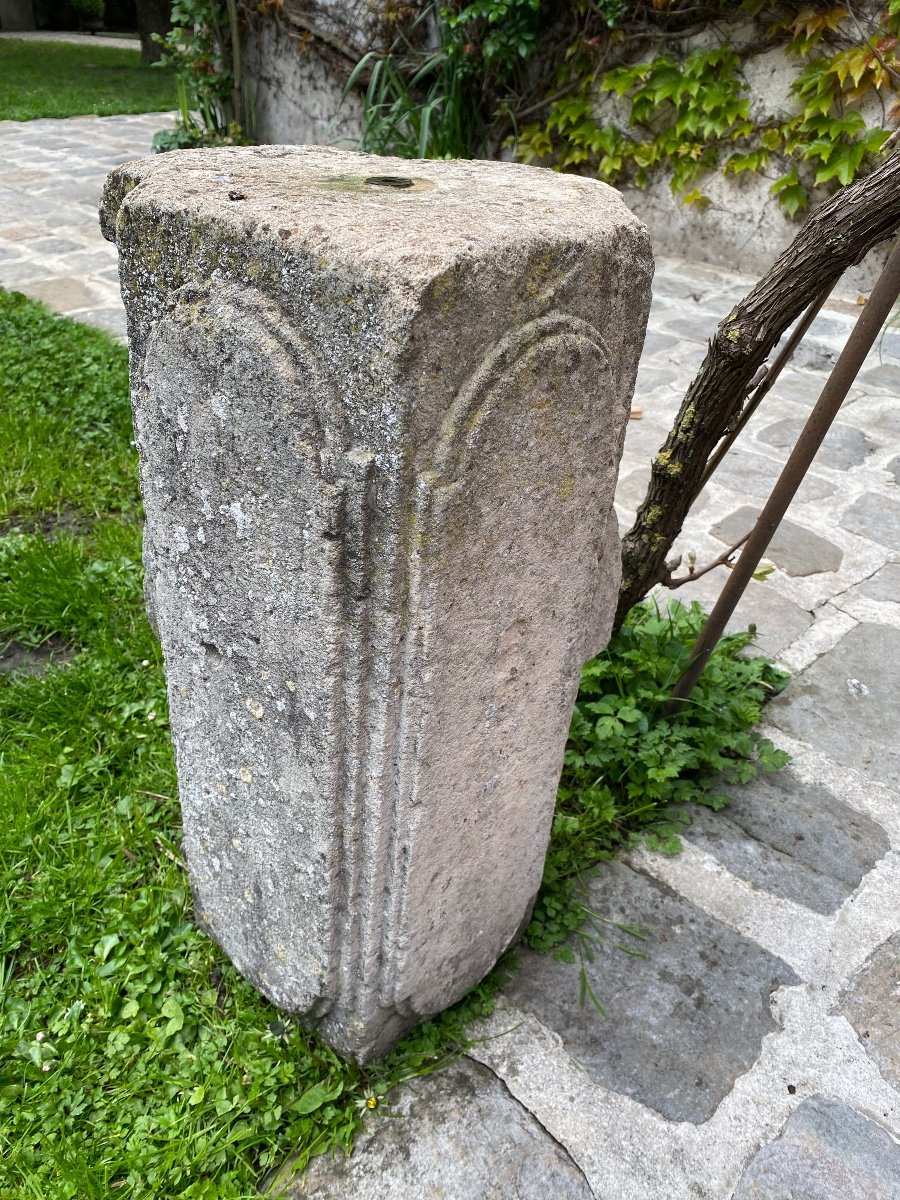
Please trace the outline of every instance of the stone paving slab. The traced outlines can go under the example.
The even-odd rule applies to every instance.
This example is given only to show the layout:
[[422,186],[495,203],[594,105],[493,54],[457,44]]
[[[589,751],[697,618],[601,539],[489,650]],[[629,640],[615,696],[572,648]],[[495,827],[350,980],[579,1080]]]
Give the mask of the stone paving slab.
[[688,834],[692,845],[706,851],[733,874],[776,896],[780,896],[823,914],[836,912],[891,847],[884,829],[866,815],[854,810],[824,785],[808,784],[788,768],[773,776],[763,775],[746,786],[724,788],[730,804],[720,813],[700,808],[695,814]]
[[900,629],[869,623],[853,627],[834,650],[813,662],[770,706],[770,720],[793,737],[824,750],[837,762],[900,790]]
[[124,341],[126,330],[118,283],[116,249],[100,235],[97,212],[105,174],[125,161],[147,155],[154,132],[172,125],[173,113],[151,113],[110,118],[91,116],[21,122],[0,121],[0,286],[16,289],[60,312],[105,329]]
[[567,1154],[487,1068],[466,1059],[435,1076],[414,1080],[392,1096],[389,1116],[372,1118],[366,1133],[358,1137],[351,1156],[315,1158],[304,1176],[292,1183],[283,1193],[290,1200],[331,1200],[340,1195],[359,1200],[427,1200],[451,1197],[473,1200],[591,1200],[592,1193],[582,1172]]
[[[665,955],[645,961],[603,951],[589,966],[594,989],[611,1003],[632,988],[629,1062],[615,1025],[578,1005],[578,965],[542,961],[513,984],[494,1017],[474,1028],[469,1057],[490,1069],[421,1079],[383,1106],[394,1114],[331,1176],[317,1163],[308,1178],[321,1195],[421,1195],[443,1200],[569,1195],[609,1200],[823,1200],[895,1200],[894,1150],[900,1137],[896,964],[900,948],[900,701],[900,552],[896,538],[900,448],[900,333],[892,331],[869,356],[830,440],[788,516],[812,572],[791,574],[779,564],[765,583],[751,584],[736,617],[758,625],[756,642],[795,672],[795,680],[769,711],[770,735],[795,757],[783,776],[733,791],[730,811],[699,815],[682,855],[672,859],[641,852],[590,885],[626,922],[643,913]],[[93,204],[109,168],[148,152],[151,135],[168,117],[150,116],[0,124],[0,284],[40,292],[50,305],[123,334],[114,248],[100,238]],[[661,256],[635,401],[644,416],[629,422],[617,500],[620,520],[627,528],[650,468],[715,326],[756,280],[715,267]],[[854,296],[830,298],[804,351],[784,373],[697,504],[675,549],[702,564],[723,551],[716,532],[740,509],[757,510],[859,312]],[[711,605],[726,574],[722,567],[675,594]],[[724,998],[722,1012],[694,1003],[710,972]],[[638,990],[631,972],[669,971],[674,981]],[[544,1177],[514,1174],[515,1155],[533,1158]],[[621,880],[629,879],[635,902],[612,907]],[[557,980],[552,991],[530,986],[543,971]],[[712,968],[699,957],[715,943],[722,957]],[[394,1191],[358,1191],[370,1164],[369,1181]],[[728,1011],[735,1011],[731,1045],[723,1028]],[[690,1090],[702,1062],[707,1086]],[[469,1176],[446,1169],[445,1158],[454,1160]],[[776,544],[771,555],[795,569]]]
[[[589,882],[584,904],[601,917],[607,940],[574,947],[571,962],[520,950],[520,966],[503,992],[513,1003],[559,1034],[565,1047],[598,1083],[651,1107],[669,1120],[700,1123],[708,1119],[742,1073],[757,1059],[763,1038],[775,1028],[768,999],[777,988],[800,982],[788,966],[660,884],[619,861],[607,865]],[[583,971],[606,1017],[581,993],[580,977]],[[608,923],[619,923],[641,929],[641,939]]]
[[900,1200],[900,1146],[872,1120],[834,1098],[816,1095],[804,1101],[790,1117],[778,1139],[760,1151],[741,1178],[732,1200]]
[[883,1077],[896,1088],[900,1089],[900,933],[896,933],[877,948],[860,972],[848,984],[837,1010],[850,1022],[866,1052],[876,1064]]
[[0,39],[8,39],[45,42],[59,42],[84,45],[105,46],[123,49],[133,49],[139,51],[140,43],[138,35],[119,35],[104,33],[92,34],[58,31],[0,31]]
[[[835,572],[840,567],[843,555],[839,547],[827,539],[786,517],[778,527],[766,552],[766,557],[790,575],[803,576],[826,572]],[[742,506],[712,527],[711,533],[726,545],[733,545],[752,528],[761,509],[754,506]]]

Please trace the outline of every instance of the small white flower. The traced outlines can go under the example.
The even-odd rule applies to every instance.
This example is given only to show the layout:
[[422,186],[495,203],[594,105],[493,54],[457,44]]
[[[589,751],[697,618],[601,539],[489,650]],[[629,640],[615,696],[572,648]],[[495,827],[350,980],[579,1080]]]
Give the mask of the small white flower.
[[146,660],[142,660],[141,664],[144,668],[145,667],[149,666],[150,664],[149,660],[144,659]]
[[147,713],[147,721],[155,721],[157,714],[155,710]]
[[42,1064],[41,1070],[46,1073],[50,1071],[51,1065],[48,1061]]
[[38,1032],[35,1036],[35,1041],[39,1043],[43,1041],[46,1035],[42,1032]]

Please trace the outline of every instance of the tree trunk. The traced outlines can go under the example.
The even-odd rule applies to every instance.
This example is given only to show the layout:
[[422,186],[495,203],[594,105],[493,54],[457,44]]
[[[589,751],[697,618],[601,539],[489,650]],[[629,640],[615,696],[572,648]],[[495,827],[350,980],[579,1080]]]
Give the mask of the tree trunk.
[[757,369],[764,363],[785,331],[825,287],[833,287],[845,270],[900,228],[900,154],[894,154],[878,165],[869,175],[843,188],[810,215],[794,240],[750,293],[719,326],[703,364],[685,396],[675,422],[661,450],[653,460],[649,488],[632,527],[623,540],[623,575],[616,621],[617,629],[630,609],[656,584],[667,581],[666,558],[696,497],[709,456],[740,413]]
[[162,47],[151,37],[155,33],[164,37],[171,28],[171,0],[136,0],[136,22],[140,40],[142,61],[146,63],[154,63],[160,60]]

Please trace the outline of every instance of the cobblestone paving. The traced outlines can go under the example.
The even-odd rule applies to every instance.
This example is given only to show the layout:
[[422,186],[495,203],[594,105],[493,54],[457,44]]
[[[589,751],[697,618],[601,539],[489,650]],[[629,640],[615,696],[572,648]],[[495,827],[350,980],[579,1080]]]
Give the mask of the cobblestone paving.
[[61,312],[125,337],[125,317],[120,300],[116,248],[101,237],[96,213],[106,173],[122,163],[148,153],[153,133],[172,124],[172,114],[152,113],[111,118],[91,116],[23,122],[0,121],[0,285],[21,291]]
[[[396,1121],[375,1122],[349,1162],[317,1161],[290,1194],[394,1198],[415,1191],[447,1200],[525,1200],[564,1195],[633,1200],[900,1200],[900,626],[900,335],[890,334],[870,358],[771,552],[775,573],[747,591],[736,624],[756,623],[759,644],[796,675],[768,713],[769,735],[792,754],[792,764],[776,777],[733,790],[733,805],[722,814],[699,814],[681,855],[670,859],[641,850],[600,873],[591,885],[593,903],[605,916],[639,922],[651,936],[646,960],[603,951],[591,967],[591,983],[609,1011],[606,1020],[578,1005],[578,967],[526,954],[495,1015],[471,1031],[480,1040],[454,1071],[417,1082],[392,1103],[409,1117],[398,1146]],[[0,284],[19,288],[71,314],[121,333],[114,251],[96,231],[95,203],[106,170],[145,151],[163,117],[145,116],[0,125]],[[651,455],[659,448],[712,330],[753,281],[706,265],[660,258],[636,398],[644,417],[630,422],[618,498],[623,526],[642,495]],[[695,509],[679,547],[704,561],[722,553],[723,539],[740,536],[768,491],[851,326],[856,310],[852,301],[833,301]],[[710,601],[718,593],[723,570],[678,593]]]

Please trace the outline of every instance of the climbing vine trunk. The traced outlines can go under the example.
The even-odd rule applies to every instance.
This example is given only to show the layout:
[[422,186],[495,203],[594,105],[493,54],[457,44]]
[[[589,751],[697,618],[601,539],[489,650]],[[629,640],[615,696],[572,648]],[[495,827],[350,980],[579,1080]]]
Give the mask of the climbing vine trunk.
[[893,154],[864,178],[844,187],[810,215],[789,247],[743,301],[736,306],[718,328],[702,366],[688,390],[667,440],[653,461],[647,494],[623,543],[623,574],[615,626],[619,627],[629,610],[656,584],[668,581],[667,556],[698,493],[709,456],[741,411],[755,373],[763,365],[785,331],[824,288],[832,288],[845,270],[900,228],[900,154]]

